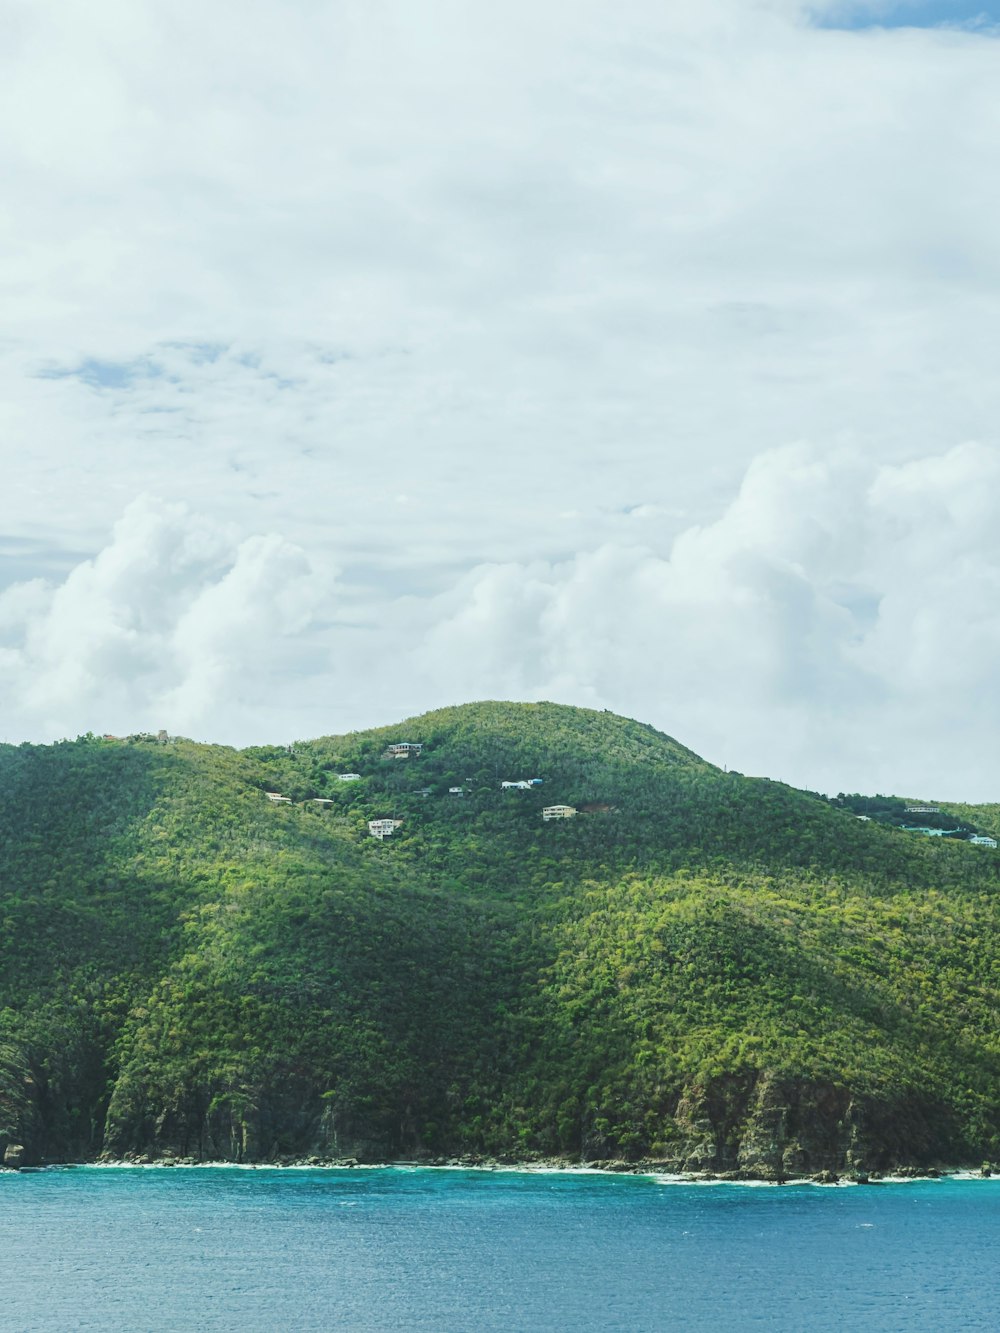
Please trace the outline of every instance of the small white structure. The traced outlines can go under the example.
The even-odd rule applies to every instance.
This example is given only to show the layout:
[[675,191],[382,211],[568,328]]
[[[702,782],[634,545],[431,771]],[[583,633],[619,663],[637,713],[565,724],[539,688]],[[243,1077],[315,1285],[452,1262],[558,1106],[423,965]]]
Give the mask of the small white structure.
[[360,780],[362,776],[358,773],[340,773],[336,775],[339,782],[352,782]]
[[310,798],[311,803],[321,804],[321,806],[328,806],[334,804],[333,800],[329,798]]
[[937,814],[941,813],[940,808],[932,805],[909,805],[904,807],[904,813],[933,813]]
[[998,845],[998,839],[985,835],[973,835],[968,841],[974,845],[985,846],[996,848]]
[[292,799],[276,792],[265,792],[266,797],[273,803],[283,803],[292,804]]
[[461,786],[451,786],[448,790],[450,795],[464,795],[464,788]]
[[503,780],[500,785],[502,790],[510,790],[514,789],[521,790],[530,790],[533,785],[531,781],[523,780],[509,781],[511,780]]
[[385,752],[385,757],[396,759],[407,759],[412,756],[416,756],[420,754],[422,749],[422,743],[401,742],[389,745]]
[[403,820],[368,820],[368,831],[372,837],[382,838],[387,837],[391,837],[393,832],[398,828]]
[[856,818],[863,822],[871,822],[871,817],[866,815],[857,815]]
[[577,813],[576,808],[565,804],[559,804],[543,808],[542,813],[542,818],[547,821],[554,819],[563,819],[575,817]]

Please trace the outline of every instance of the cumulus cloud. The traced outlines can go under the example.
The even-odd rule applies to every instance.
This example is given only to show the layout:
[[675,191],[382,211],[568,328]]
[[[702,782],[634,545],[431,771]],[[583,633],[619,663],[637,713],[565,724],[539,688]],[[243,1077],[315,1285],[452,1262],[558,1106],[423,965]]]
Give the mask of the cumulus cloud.
[[446,680],[457,698],[488,692],[604,705],[652,720],[718,762],[832,790],[852,787],[988,795],[1000,788],[1000,771],[987,741],[1000,720],[994,682],[1000,656],[1000,450],[971,443],[910,464],[883,466],[852,453],[830,456],[801,446],[776,449],[754,461],[737,496],[715,522],[685,530],[662,551],[650,546],[606,545],[559,564],[494,565],[475,569],[439,605],[417,653],[426,671]]
[[165,726],[177,731],[211,727],[214,710],[224,703],[236,717],[246,705],[256,705],[288,665],[288,646],[306,631],[330,587],[300,548],[275,535],[238,539],[178,505],[142,497],[129,505],[100,554],[77,565],[60,585],[38,580],[13,585],[0,595],[0,678],[13,720],[51,736],[95,727],[117,731]]
[[532,559],[477,564],[444,591],[403,596],[333,577],[299,547],[276,535],[238,540],[178,506],[142,500],[129,507],[104,550],[55,586],[36,580],[15,585],[0,597],[0,671],[13,725],[71,731],[154,724],[234,743],[285,739],[381,723],[436,705],[484,697],[556,700],[617,710],[653,722],[718,763],[824,790],[856,789],[989,798],[1000,790],[1000,768],[988,742],[1000,722],[995,680],[1000,650],[1000,449],[972,443],[907,463],[884,465],[850,450],[831,455],[803,445],[775,449],[755,460],[730,504],[712,521],[673,535],[643,526],[644,543],[608,541],[557,562]]

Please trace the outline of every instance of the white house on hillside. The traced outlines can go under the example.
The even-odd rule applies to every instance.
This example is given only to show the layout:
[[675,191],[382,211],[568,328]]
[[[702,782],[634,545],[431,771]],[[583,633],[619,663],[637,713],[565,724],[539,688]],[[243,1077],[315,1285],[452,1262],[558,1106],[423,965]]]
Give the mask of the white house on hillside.
[[412,756],[416,756],[420,754],[422,749],[422,743],[399,742],[389,745],[385,752],[385,757],[396,759],[406,759]]
[[969,840],[970,843],[981,846],[987,846],[995,848],[998,846],[998,839],[985,835],[973,835]]
[[572,818],[577,814],[576,808],[565,804],[559,804],[543,808],[542,817],[545,820]]
[[530,790],[533,784],[531,781],[525,780],[515,780],[517,781],[503,780],[500,785],[502,790],[509,790],[513,789],[522,790]]
[[386,818],[381,818],[368,821],[368,828],[370,836],[382,839],[388,836],[391,836],[395,829],[401,825],[403,821],[398,819]]
[[338,780],[342,782],[351,782],[361,780],[361,775],[358,773],[340,773],[336,775]]

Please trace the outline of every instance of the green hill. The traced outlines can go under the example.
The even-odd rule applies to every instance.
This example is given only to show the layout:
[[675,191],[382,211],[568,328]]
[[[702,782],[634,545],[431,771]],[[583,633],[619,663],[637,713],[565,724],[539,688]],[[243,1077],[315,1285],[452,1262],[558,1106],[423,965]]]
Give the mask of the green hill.
[[[50,746],[0,747],[0,1149],[22,1162],[134,1155],[261,1160],[308,1154],[376,1160],[473,1154],[640,1160],[764,1176],[967,1161],[1000,1155],[998,854],[991,849],[910,834],[778,783],[722,772],[651,727],[604,713],[547,704],[482,703],[436,711],[384,729],[242,752],[184,741],[82,739]],[[399,820],[386,839],[369,837],[368,820]],[[987,808],[950,807],[984,829]],[[575,806],[575,818],[543,820],[543,808]],[[401,741],[421,748],[405,758],[385,757]]]

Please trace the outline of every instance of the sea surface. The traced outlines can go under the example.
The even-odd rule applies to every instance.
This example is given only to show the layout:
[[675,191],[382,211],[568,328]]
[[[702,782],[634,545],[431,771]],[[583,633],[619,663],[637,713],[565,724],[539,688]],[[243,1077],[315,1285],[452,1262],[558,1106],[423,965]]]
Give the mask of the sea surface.
[[1000,1180],[951,1179],[865,1186],[678,1184],[655,1178],[578,1173],[410,1169],[298,1170],[178,1167],[153,1169],[73,1168],[0,1175],[0,1328],[9,1330],[234,1330],[532,1330],[935,1330],[1000,1328]]

